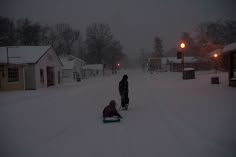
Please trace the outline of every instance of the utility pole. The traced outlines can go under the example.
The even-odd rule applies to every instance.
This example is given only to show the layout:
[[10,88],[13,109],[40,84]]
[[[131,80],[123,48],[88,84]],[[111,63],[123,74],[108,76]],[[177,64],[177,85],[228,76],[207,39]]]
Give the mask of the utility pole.
[[16,57],[12,56],[9,57],[9,48],[17,48],[17,46],[11,46],[13,47],[9,46],[11,47],[7,46],[6,47],[7,52],[6,50],[7,54],[7,64],[9,64],[9,58],[22,58],[19,56],[14,56]]
[[144,49],[142,48],[140,49],[141,53],[141,61],[143,72],[145,69],[145,60]]

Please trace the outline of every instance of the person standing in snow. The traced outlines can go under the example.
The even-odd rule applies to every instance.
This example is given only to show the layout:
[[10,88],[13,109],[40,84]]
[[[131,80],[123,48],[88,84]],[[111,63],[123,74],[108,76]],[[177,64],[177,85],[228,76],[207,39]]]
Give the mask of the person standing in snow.
[[121,107],[126,110],[128,109],[129,100],[128,93],[129,92],[128,85],[128,76],[125,74],[122,79],[119,83],[119,93],[121,97]]
[[117,116],[118,118],[122,118],[122,117],[118,112],[116,108],[116,102],[113,100],[111,100],[108,106],[105,107],[103,111],[103,119],[110,117],[112,117]]

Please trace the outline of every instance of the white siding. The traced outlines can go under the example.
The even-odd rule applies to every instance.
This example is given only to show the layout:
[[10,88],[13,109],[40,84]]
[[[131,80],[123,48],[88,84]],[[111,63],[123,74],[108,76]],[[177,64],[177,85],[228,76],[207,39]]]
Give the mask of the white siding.
[[64,66],[62,67],[63,71],[63,82],[70,82],[77,81],[78,76],[80,79],[82,75],[82,72],[81,67],[86,64],[85,63],[84,61],[76,57],[70,55],[68,56],[62,56],[60,57],[62,62]]
[[[54,81],[55,85],[58,85],[58,73],[59,71],[61,76],[62,74],[61,64],[59,60],[59,59],[56,54],[54,50],[51,47],[47,52],[47,53],[43,55],[41,59],[36,64],[35,68],[36,74],[36,87],[38,88],[45,87],[43,88],[47,87],[47,67],[53,67],[54,69]],[[41,83],[40,78],[40,69],[43,69],[44,73],[44,84]],[[62,80],[60,75],[60,81],[62,84]]]
[[36,80],[35,75],[36,77],[35,72],[35,65],[33,64],[28,65],[26,66],[24,71],[25,73],[25,89],[31,89],[29,90],[33,89],[36,89]]
[[75,63],[74,66],[74,72],[78,72],[78,73],[80,76],[81,78],[82,72],[81,68],[83,64],[81,61],[77,60],[73,63]]
[[74,81],[73,74],[73,70],[71,69],[63,69],[62,73],[63,77],[63,82],[70,82]]

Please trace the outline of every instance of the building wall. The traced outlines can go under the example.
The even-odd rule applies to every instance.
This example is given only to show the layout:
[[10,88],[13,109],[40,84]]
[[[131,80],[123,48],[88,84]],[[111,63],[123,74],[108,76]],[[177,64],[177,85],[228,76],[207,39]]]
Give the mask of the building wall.
[[150,71],[161,70],[161,64],[162,66],[161,58],[150,58],[148,62],[148,70]]
[[35,68],[35,64],[27,64],[29,65],[25,66],[24,73],[25,71],[25,89],[28,90],[32,90],[36,89],[36,81]]
[[82,69],[81,69],[85,64],[86,63],[82,61],[77,59],[75,62],[74,68],[73,68],[75,73],[76,71],[78,73],[80,78],[82,78]]
[[74,81],[73,74],[73,69],[64,69],[62,70],[63,78],[63,82],[73,82]]
[[81,79],[82,77],[82,71],[81,67],[85,65],[85,62],[82,61],[78,59],[75,59],[73,63],[73,66],[70,70],[69,68],[65,69],[63,68],[62,72],[63,78],[63,82],[69,82],[78,81],[78,77],[79,78]]
[[[23,66],[21,65],[5,65],[1,67],[0,76],[0,91],[4,91],[17,90],[24,90],[24,83],[23,76],[24,78],[23,71]],[[8,68],[13,68],[11,67],[16,68],[18,68],[19,80],[20,81],[12,82],[8,82]]]
[[229,56],[230,56],[230,64],[229,75],[229,79],[236,78],[236,51],[232,51]]
[[73,71],[79,73],[77,74],[81,75],[81,64],[77,59],[74,63]]
[[[46,88],[47,86],[47,67],[49,67],[53,68],[54,78],[54,85],[57,85],[62,83],[62,71],[61,64],[58,57],[57,56],[55,52],[51,47],[47,52],[47,53],[43,55],[41,59],[36,63],[35,68],[36,84],[36,88]],[[43,70],[44,75],[43,78],[44,82],[42,82],[40,74],[40,69]],[[59,71],[60,75],[59,77],[58,73]],[[60,79],[60,81],[57,80]]]

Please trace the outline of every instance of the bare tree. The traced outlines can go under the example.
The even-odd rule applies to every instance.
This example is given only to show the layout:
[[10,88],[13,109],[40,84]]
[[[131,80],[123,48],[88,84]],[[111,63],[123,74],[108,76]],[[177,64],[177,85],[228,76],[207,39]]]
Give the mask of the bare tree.
[[125,55],[122,52],[122,47],[119,41],[113,40],[109,46],[105,49],[103,56],[104,63],[110,68],[111,68],[113,74],[115,74],[117,70],[117,64],[121,62]]
[[224,24],[220,22],[206,22],[208,23],[203,23],[198,26],[197,31],[198,32],[197,39],[199,42],[204,43],[221,44],[222,46],[225,42],[226,37],[225,34],[225,29],[226,31]]
[[236,42],[236,21],[234,20],[235,21],[231,20],[227,20],[229,21],[225,21],[225,30],[226,28],[225,34],[226,40],[225,38],[225,43],[228,44],[235,42]]
[[236,41],[234,34],[236,34],[235,27],[236,29],[235,23],[233,22],[223,22],[220,21],[216,22],[211,22],[201,23],[197,28],[197,34],[196,39],[198,48],[199,56],[204,56],[208,55],[208,53],[218,48],[222,48],[225,44],[229,44],[230,43]]
[[14,21],[10,19],[0,16],[0,46],[8,46],[15,45],[16,41],[16,34]]
[[49,35],[49,43],[51,44],[58,54],[72,54],[73,46],[73,45],[80,37],[81,36],[80,31],[76,30],[73,30],[69,24],[63,23],[62,24],[58,24],[51,28]]
[[112,40],[113,36],[110,29],[109,25],[101,23],[94,23],[87,27],[86,32],[86,39],[85,41],[87,46],[89,59],[88,61],[92,63],[102,63],[104,62],[103,57],[104,50],[109,46]]
[[148,58],[152,55],[146,52],[145,51],[142,47],[140,50],[140,52],[139,61],[138,61],[141,66],[143,71],[145,70],[146,65],[148,61]]
[[21,19],[17,20],[17,26],[16,31],[17,29],[17,35],[18,43],[21,45],[39,45],[44,44],[44,41],[46,37],[46,33],[47,31],[46,27],[40,25],[39,23],[35,22],[35,23],[26,18],[25,19]]
[[183,55],[188,56],[198,56],[198,48],[194,40],[188,32],[183,32],[181,37],[181,41],[183,41],[186,45],[185,51],[184,52],[185,54]]
[[85,42],[83,40],[82,36],[80,35],[78,39],[74,42],[72,52],[73,55],[81,59],[86,60],[87,51]]
[[154,51],[153,56],[156,57],[162,57],[163,55],[163,48],[162,41],[157,35],[154,40]]

